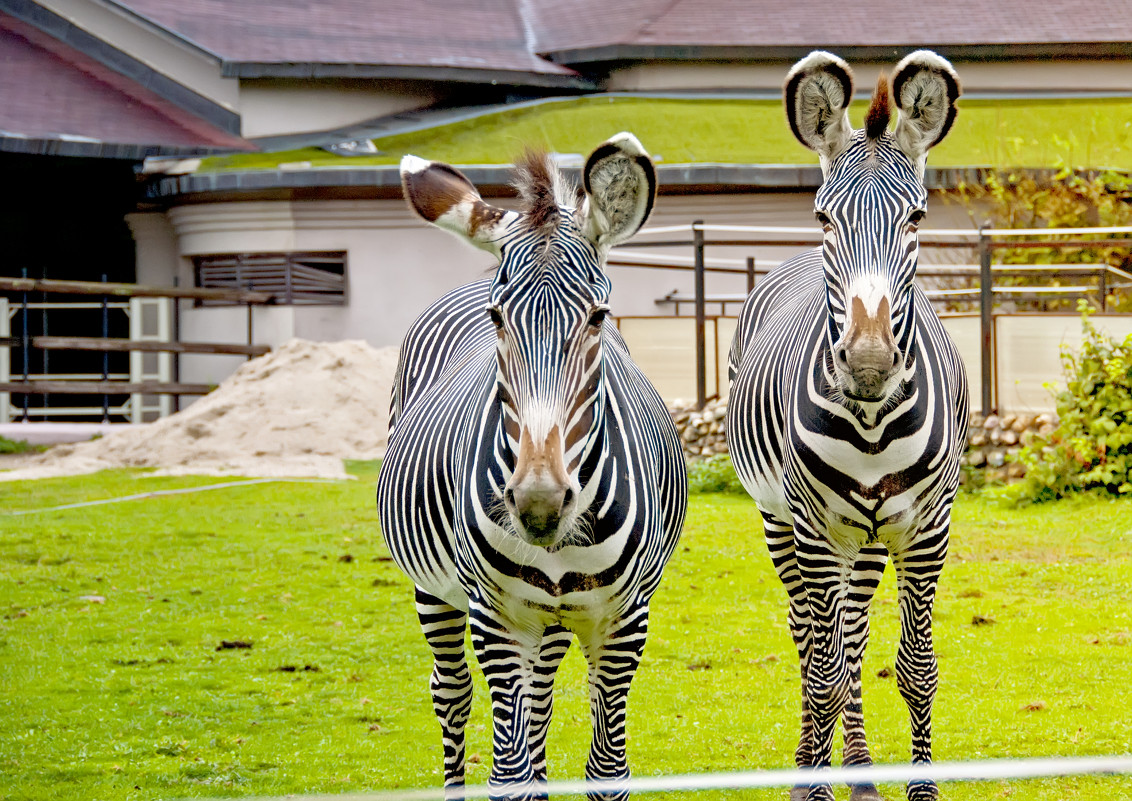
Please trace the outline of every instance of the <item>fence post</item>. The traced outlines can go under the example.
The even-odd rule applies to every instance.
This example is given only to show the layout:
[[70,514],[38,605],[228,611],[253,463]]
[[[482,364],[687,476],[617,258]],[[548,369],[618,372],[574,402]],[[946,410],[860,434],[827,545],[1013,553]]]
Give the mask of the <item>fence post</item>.
[[755,263],[755,257],[748,257],[746,262],[747,272],[747,294],[750,295],[754,288],[756,280]]
[[[172,305],[172,341],[180,343],[180,298],[170,298]],[[174,352],[172,356],[172,379],[174,383],[181,383],[180,358],[180,353]],[[172,397],[172,413],[180,412],[181,395],[175,393]],[[174,275],[173,280],[174,289],[179,287],[179,276]]]
[[696,372],[697,409],[702,410],[706,404],[706,349],[705,326],[705,269],[703,221],[697,220],[692,223],[693,234],[695,277],[695,302]]
[[1108,265],[1106,261],[1101,267],[1098,278],[1099,306],[1100,313],[1107,312],[1107,275]]
[[[28,293],[25,289],[22,294],[21,302],[22,312],[22,332],[21,337],[22,359],[22,372],[25,385],[30,381],[30,350],[31,342],[29,326]],[[22,408],[23,414],[22,422],[30,422],[29,411],[29,405],[30,393],[24,392]],[[27,266],[21,268],[21,276],[26,279],[28,275]]]
[[993,354],[993,279],[991,267],[992,252],[990,239],[984,232],[989,223],[984,223],[979,229],[978,249],[980,261],[980,321],[981,343],[981,412],[984,417],[989,416],[992,412],[994,396],[992,384]]
[[[102,336],[104,339],[109,337],[108,305],[108,296],[103,293],[101,306],[102,314]],[[102,379],[104,383],[109,380],[109,352],[103,352],[103,362]],[[109,396],[105,392],[102,397],[103,401],[103,423],[109,423]],[[109,280],[107,274],[102,274],[101,279],[102,283],[106,283]]]
[[[253,305],[250,299],[246,301],[247,321],[247,344],[250,346],[254,344],[253,323]],[[247,291],[252,291],[253,285],[250,280],[246,286]],[[249,354],[246,361],[249,361],[254,357]]]
[[[11,381],[10,370],[11,346],[12,341],[10,327],[9,300],[5,297],[0,296],[0,340],[4,341],[4,345],[0,345],[0,382],[7,383]],[[0,423],[11,423],[11,406],[10,402],[11,392],[0,392]]]

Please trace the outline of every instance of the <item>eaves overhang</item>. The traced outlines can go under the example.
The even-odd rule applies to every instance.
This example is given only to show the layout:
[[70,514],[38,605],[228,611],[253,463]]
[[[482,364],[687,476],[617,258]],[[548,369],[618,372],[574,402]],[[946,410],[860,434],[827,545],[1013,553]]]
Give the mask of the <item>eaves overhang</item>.
[[[915,50],[927,47],[953,61],[976,60],[1028,60],[1044,58],[1073,59],[1126,59],[1132,57],[1132,42],[1056,42],[1022,43],[951,44],[898,43],[879,45],[821,45],[848,60],[874,60],[891,61]],[[593,47],[571,48],[542,52],[538,55],[554,63],[569,66],[615,62],[668,61],[797,61],[819,47],[815,44],[743,45],[607,44]]]
[[495,85],[507,85],[590,91],[596,89],[596,84],[582,76],[570,74],[437,66],[326,62],[322,63],[286,62],[224,61],[221,65],[221,76],[245,79],[269,78],[316,79],[336,78],[416,80]]
[[[297,197],[316,198],[321,196],[388,197],[401,195],[401,182],[398,166],[383,166],[321,169],[208,172],[155,178],[146,186],[145,197],[152,203],[171,205],[181,202],[216,202],[268,197]],[[794,165],[688,164],[657,166],[660,191],[670,194],[757,191],[784,191],[815,190],[823,181],[819,166]],[[515,173],[510,165],[462,165],[458,168],[486,196],[511,195],[510,183]],[[963,168],[928,168],[924,182],[929,189],[947,189],[980,181],[991,169],[982,167]],[[577,180],[581,177],[578,168],[565,168],[564,173]]]
[[153,157],[220,155],[233,152],[233,148],[212,147],[197,145],[164,145],[106,142],[94,139],[61,135],[57,138],[45,137],[30,137],[0,130],[0,152],[29,155],[54,156],[127,160],[137,162]]

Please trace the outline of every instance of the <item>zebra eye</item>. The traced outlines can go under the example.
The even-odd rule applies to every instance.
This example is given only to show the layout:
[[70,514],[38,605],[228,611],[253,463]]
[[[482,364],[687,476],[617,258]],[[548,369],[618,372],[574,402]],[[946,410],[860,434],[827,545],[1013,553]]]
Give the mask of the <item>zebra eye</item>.
[[588,325],[594,327],[600,327],[607,317],[610,310],[609,307],[603,306],[597,306],[591,313],[588,320]]
[[909,216],[909,224],[913,226],[918,226],[923,220],[926,214],[925,211],[916,209]]
[[819,211],[814,213],[820,226],[825,230],[829,230],[832,226],[832,220],[824,213]]
[[495,307],[488,307],[487,311],[491,321],[497,330],[502,330],[504,322],[500,311]]

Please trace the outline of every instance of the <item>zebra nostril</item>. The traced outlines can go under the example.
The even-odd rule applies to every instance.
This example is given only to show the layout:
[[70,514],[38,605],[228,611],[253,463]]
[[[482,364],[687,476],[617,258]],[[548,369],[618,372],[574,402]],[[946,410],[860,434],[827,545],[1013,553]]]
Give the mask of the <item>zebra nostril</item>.
[[509,487],[504,490],[504,499],[507,505],[511,507],[515,507],[515,493],[513,489]]
[[837,350],[837,357],[840,363],[846,366],[848,362],[847,357],[847,351],[844,347]]
[[899,351],[894,352],[892,360],[892,366],[894,369],[898,367],[900,363],[901,358]]
[[562,503],[562,508],[564,509],[571,504],[574,498],[574,493],[571,488],[567,488],[564,493]]

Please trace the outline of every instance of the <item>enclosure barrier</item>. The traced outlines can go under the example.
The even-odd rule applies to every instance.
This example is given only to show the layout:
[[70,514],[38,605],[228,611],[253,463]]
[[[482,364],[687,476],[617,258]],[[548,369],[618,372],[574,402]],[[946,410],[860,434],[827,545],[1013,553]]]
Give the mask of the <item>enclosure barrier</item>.
[[[822,770],[778,770],[708,773],[640,777],[611,781],[564,780],[515,788],[518,794],[526,792],[534,797],[547,792],[551,797],[606,792],[656,793],[783,788],[828,782],[835,785],[873,783],[878,785],[926,779],[938,782],[978,782],[1038,779],[1088,775],[1113,777],[1132,774],[1132,756],[1105,757],[1003,759],[962,762],[939,762],[927,765],[876,765],[865,767],[838,767]],[[249,798],[244,801],[281,801],[298,798],[314,801],[439,801],[446,798],[442,787],[428,789],[304,796],[289,795]],[[486,785],[467,785],[460,789],[466,799],[488,798],[493,790]]]
[[[706,306],[705,276],[706,272],[746,274],[749,292],[754,285],[757,273],[754,260],[749,258],[741,269],[739,260],[715,259],[709,264],[706,255],[706,247],[735,247],[776,246],[806,247],[819,245],[823,237],[812,228],[805,227],[708,224],[698,220],[688,225],[661,226],[642,229],[628,248],[692,247],[691,265],[685,257],[662,256],[636,260],[644,254],[636,254],[626,248],[614,249],[607,263],[611,266],[693,270],[695,275],[692,297],[673,297],[674,301],[692,302],[695,306],[696,404],[701,410],[707,401]],[[989,415],[995,408],[992,377],[993,367],[993,311],[995,294],[1008,294],[1013,288],[1035,293],[1040,287],[1015,288],[994,287],[995,270],[992,261],[993,250],[1007,248],[1060,248],[1085,246],[1132,245],[1132,225],[1088,228],[1035,229],[998,229],[987,227],[972,229],[933,229],[920,231],[921,247],[975,249],[979,257],[978,273],[979,287],[974,291],[964,290],[969,298],[978,292],[980,327],[980,397],[982,414]],[[1097,276],[1102,309],[1108,289],[1107,278],[1110,274],[1132,282],[1132,274],[1110,265],[1098,265],[1093,271]],[[640,237],[688,232],[690,238],[642,241]],[[759,238],[706,238],[708,233],[763,235]],[[1058,294],[1080,294],[1085,287],[1068,287]],[[1103,239],[1080,239],[1094,236],[1108,237]],[[1079,237],[1075,239],[1058,239],[1054,237]],[[725,302],[736,302],[730,296]]]
[[[185,288],[119,283],[0,277],[0,291],[21,293],[21,301],[15,304],[0,296],[0,422],[9,422],[13,416],[11,394],[24,396],[19,414],[25,422],[32,416],[67,415],[73,416],[100,415],[105,422],[112,415],[128,415],[133,422],[142,422],[149,412],[163,417],[178,408],[180,396],[208,394],[213,385],[180,382],[180,354],[217,354],[259,356],[269,351],[269,347],[253,344],[253,306],[273,303],[274,295],[270,292],[233,289]],[[179,342],[179,299],[244,304],[247,308],[247,344]],[[82,307],[102,310],[103,337],[32,336],[29,331],[28,310],[73,309]],[[35,375],[30,372],[30,353],[33,348],[46,352],[57,350],[103,352],[101,374]],[[72,406],[31,408],[28,400],[34,395],[102,395],[101,408]],[[111,310],[125,310],[130,320],[130,338],[110,338],[107,317]],[[88,303],[32,302],[27,296],[33,292],[101,297],[100,301]],[[114,352],[130,353],[129,374],[110,374],[108,354]],[[21,379],[12,380],[10,348],[21,348]],[[18,338],[10,335],[10,319],[17,314],[22,315],[22,333]],[[124,405],[110,406],[110,396],[130,395]]]

